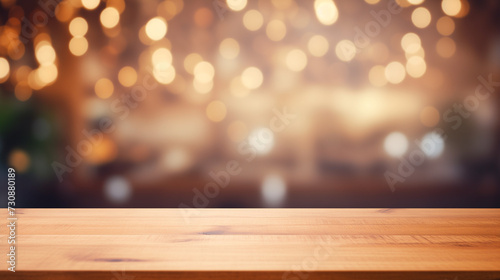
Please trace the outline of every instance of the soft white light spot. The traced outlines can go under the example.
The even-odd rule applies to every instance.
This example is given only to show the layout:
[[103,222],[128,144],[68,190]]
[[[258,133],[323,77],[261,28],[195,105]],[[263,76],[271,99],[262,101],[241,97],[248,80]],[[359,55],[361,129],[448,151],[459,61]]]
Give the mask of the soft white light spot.
[[426,155],[428,157],[432,159],[438,158],[443,152],[445,147],[444,138],[443,140],[442,136],[435,132],[431,132],[429,133],[428,133],[423,137],[420,145],[422,150]]
[[107,179],[104,186],[104,190],[106,198],[112,202],[117,203],[123,203],[129,200],[132,192],[131,186],[129,182],[124,178],[120,176],[114,176]]
[[260,154],[266,154],[270,152],[274,145],[274,135],[272,131],[268,128],[259,128],[252,131],[249,137],[249,144]]
[[388,154],[393,157],[399,157],[406,153],[406,152],[408,148],[408,141],[405,135],[399,132],[393,132],[386,137],[384,141],[384,148],[387,154]]
[[269,175],[264,178],[261,188],[261,191],[265,205],[269,207],[278,207],[282,205],[284,201],[286,193],[286,185],[284,181],[280,176],[276,175]]

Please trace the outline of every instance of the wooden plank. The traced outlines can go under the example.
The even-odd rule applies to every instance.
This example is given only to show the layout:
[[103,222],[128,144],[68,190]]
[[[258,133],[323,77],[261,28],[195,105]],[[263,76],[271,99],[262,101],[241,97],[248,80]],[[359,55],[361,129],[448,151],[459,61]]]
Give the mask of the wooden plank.
[[[176,209],[18,209],[17,248],[17,273],[0,271],[2,279],[121,279],[112,273],[124,272],[140,279],[205,279],[209,277],[220,279],[238,278],[287,279],[352,279],[452,279],[500,279],[500,209],[205,209],[192,212]],[[0,233],[1,254],[7,254],[7,234],[5,226]],[[7,217],[5,209],[0,215],[5,222]]]

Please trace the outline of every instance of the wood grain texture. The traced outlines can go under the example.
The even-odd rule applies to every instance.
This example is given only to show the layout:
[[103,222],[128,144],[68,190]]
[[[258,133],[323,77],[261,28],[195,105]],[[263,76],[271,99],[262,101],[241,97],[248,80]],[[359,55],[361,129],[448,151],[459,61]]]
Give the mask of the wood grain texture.
[[[181,209],[17,209],[17,273],[7,272],[5,261],[0,275],[1,279],[208,279],[311,279],[500,279],[500,209],[205,209],[187,212]],[[1,255],[7,254],[7,231],[4,225],[0,233]],[[5,208],[0,217],[6,222],[7,212]]]

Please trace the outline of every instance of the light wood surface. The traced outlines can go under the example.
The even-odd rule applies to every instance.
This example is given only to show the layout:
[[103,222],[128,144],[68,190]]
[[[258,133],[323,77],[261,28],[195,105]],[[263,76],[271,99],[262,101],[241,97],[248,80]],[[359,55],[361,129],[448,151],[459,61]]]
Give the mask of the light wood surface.
[[[189,212],[179,209],[17,209],[17,273],[8,272],[5,260],[0,275],[1,279],[181,279],[404,279],[500,279],[500,209],[205,209]],[[1,254],[6,260],[7,248],[7,226],[2,226],[0,234]],[[7,210],[3,209],[0,217],[7,223]]]

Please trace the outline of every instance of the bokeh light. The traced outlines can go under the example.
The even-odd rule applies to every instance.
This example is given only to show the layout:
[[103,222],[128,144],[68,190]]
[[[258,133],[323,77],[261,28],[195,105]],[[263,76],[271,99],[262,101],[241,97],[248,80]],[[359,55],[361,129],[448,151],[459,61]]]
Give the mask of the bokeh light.
[[276,19],[269,22],[266,28],[266,33],[269,39],[273,41],[279,41],[283,39],[285,37],[287,30],[286,25],[281,21]]
[[15,149],[10,153],[8,162],[10,167],[11,166],[17,171],[15,172],[23,173],[27,171],[30,166],[31,162],[29,155],[23,150],[19,149]]
[[227,5],[231,10],[236,11],[240,11],[244,9],[245,8],[247,4],[247,0],[226,0]]
[[328,40],[324,37],[320,35],[314,35],[309,39],[308,44],[308,49],[311,54],[312,55],[316,57],[321,57],[325,55],[328,52],[329,48],[329,44]]
[[389,156],[394,157],[400,157],[402,156],[407,152],[409,144],[407,138],[403,133],[399,132],[393,132],[388,135],[387,136],[384,141],[384,149]]
[[448,58],[452,57],[455,53],[456,49],[456,45],[454,40],[452,38],[448,37],[441,37],[443,38],[439,39],[436,45],[436,50],[439,55],[444,58]]
[[424,59],[422,57],[418,56],[411,56],[407,61],[406,66],[406,70],[409,75],[414,78],[419,78],[423,76],[425,74],[426,70],[426,63]]
[[330,25],[334,24],[337,20],[339,16],[339,13],[337,8],[335,4],[332,0],[315,0],[314,5],[315,10],[317,18],[322,24],[326,25]]
[[341,40],[336,46],[335,50],[337,57],[341,60],[346,62],[351,61],[355,57],[357,50],[355,45],[352,41],[348,40]]
[[452,34],[454,32],[455,28],[455,24],[452,18],[445,16],[443,16],[437,21],[436,26],[437,29],[440,34],[444,36],[448,36]]
[[213,100],[215,101],[210,102],[207,107],[206,110],[206,114],[209,119],[214,122],[219,122],[223,120],[226,116],[227,112],[226,106],[223,102],[218,100]]
[[81,56],[85,54],[87,52],[88,48],[88,42],[85,37],[74,37],[70,40],[69,45],[69,49],[73,55],[77,56]]
[[428,26],[430,24],[431,20],[431,15],[428,9],[427,9],[423,7],[419,7],[414,10],[411,17],[414,25],[419,28],[424,28]]
[[296,72],[302,71],[306,66],[307,64],[307,57],[305,53],[302,50],[298,49],[294,49],[289,52],[288,53],[286,57],[286,64],[289,69]]
[[385,76],[388,82],[392,83],[393,84],[397,84],[401,83],[404,79],[406,75],[405,67],[399,62],[395,61],[393,61],[386,66],[385,71]]
[[454,16],[458,15],[462,7],[462,5],[461,0],[442,0],[441,6],[444,13],[449,16]]
[[226,38],[220,43],[219,47],[219,51],[222,57],[226,58],[227,59],[233,59],[237,57],[239,53],[240,49],[240,47],[238,43],[235,39],[231,38]]
[[112,7],[108,7],[103,10],[100,15],[100,20],[102,25],[106,28],[112,28],[116,26],[119,23],[120,17],[118,10]]
[[246,28],[251,31],[255,31],[260,29],[264,23],[264,19],[261,13],[257,10],[248,10],[244,15],[243,19],[243,23]]
[[121,69],[120,70],[118,74],[118,79],[120,83],[121,84],[126,87],[130,87],[134,85],[136,83],[137,79],[137,73],[134,68],[133,68],[129,66],[126,66]]
[[95,89],[95,93],[99,98],[106,99],[110,97],[113,94],[114,90],[114,86],[112,82],[109,79],[105,78],[100,78],[96,83],[94,89]]
[[9,76],[10,72],[10,67],[9,63],[5,58],[1,57],[0,58],[0,80],[1,82],[5,81],[8,76]]
[[84,8],[89,9],[87,10],[92,10],[96,9],[99,5],[100,4],[100,0],[81,0],[81,2]]
[[413,33],[407,33],[402,37],[401,41],[401,45],[404,51],[408,53],[414,53],[418,51],[421,47],[421,40],[419,36],[417,34]]
[[86,20],[84,18],[80,17],[77,17],[72,20],[71,21],[69,25],[69,30],[71,35],[76,37],[80,37],[85,36],[88,31],[88,24]]
[[261,71],[256,67],[247,67],[243,72],[241,78],[242,83],[246,88],[251,89],[256,89],[260,87],[262,85],[263,81],[263,75]]
[[166,35],[167,31],[167,24],[166,22],[163,18],[159,17],[155,17],[148,21],[145,28],[145,31],[148,37],[152,40],[157,41],[161,39]]

